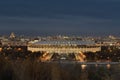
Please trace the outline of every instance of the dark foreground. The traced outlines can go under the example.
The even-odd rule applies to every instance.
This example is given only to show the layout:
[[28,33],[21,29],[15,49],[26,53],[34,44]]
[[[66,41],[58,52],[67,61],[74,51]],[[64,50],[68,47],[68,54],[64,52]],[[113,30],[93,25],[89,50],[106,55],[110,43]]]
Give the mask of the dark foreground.
[[[92,53],[85,53],[87,61],[89,61],[89,63],[85,63],[83,64],[88,64],[86,65],[88,66],[82,65],[83,63],[75,62],[67,62],[63,61],[49,62],[41,62],[39,58],[43,55],[42,53],[38,52],[33,53],[26,50],[26,47],[20,47],[23,50],[19,50],[19,47],[16,47],[8,48],[4,47],[2,51],[0,53],[0,80],[119,80],[120,78],[120,64],[118,63],[110,63],[110,65],[106,66],[109,62],[100,63],[94,62],[95,61],[105,61],[120,62],[120,50],[113,47],[110,49],[113,49],[112,52],[107,49],[109,48],[102,48],[104,49],[100,52]],[[95,64],[97,63],[97,65]]]
[[52,63],[38,62],[35,60],[25,59],[27,60],[15,62],[13,61],[9,61],[3,58],[0,58],[0,80],[119,80],[120,78],[120,64],[114,64],[109,67],[109,68],[104,65],[88,65],[85,67],[81,65],[83,64],[72,63],[74,64],[68,64],[56,62],[57,63]]

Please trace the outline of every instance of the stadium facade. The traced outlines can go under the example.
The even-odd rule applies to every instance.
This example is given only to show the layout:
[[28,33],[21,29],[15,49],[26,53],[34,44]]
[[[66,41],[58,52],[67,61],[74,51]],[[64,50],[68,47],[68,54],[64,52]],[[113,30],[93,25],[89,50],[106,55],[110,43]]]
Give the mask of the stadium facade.
[[28,45],[28,50],[34,52],[43,51],[41,52],[54,53],[60,53],[58,54],[67,53],[65,54],[69,53],[73,53],[86,52],[94,52],[101,51],[101,47],[96,45],[94,42],[95,41],[83,41],[77,40],[79,41],[75,40],[77,41],[72,41],[68,40],[70,41],[66,40],[55,40],[53,41],[41,41],[30,43]]

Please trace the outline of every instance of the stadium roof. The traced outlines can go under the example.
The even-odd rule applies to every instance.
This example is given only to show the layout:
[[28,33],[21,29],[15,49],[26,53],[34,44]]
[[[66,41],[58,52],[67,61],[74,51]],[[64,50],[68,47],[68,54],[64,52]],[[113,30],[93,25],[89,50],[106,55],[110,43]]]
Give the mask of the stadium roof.
[[74,41],[62,40],[57,40],[59,41],[55,40],[57,41],[42,41],[36,42],[33,44],[40,45],[62,45],[60,44],[67,45],[92,45],[96,43],[93,41],[82,41],[78,40]]

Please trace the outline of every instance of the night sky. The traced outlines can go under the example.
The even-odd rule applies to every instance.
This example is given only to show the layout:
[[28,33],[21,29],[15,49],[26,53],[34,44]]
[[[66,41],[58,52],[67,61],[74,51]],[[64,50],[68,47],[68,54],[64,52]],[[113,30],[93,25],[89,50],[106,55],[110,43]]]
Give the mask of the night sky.
[[20,34],[38,35],[47,34],[45,35],[50,35],[54,34],[55,35],[59,34],[72,35],[89,34],[120,34],[120,0],[0,0],[0,34],[6,34],[12,32],[14,32]]

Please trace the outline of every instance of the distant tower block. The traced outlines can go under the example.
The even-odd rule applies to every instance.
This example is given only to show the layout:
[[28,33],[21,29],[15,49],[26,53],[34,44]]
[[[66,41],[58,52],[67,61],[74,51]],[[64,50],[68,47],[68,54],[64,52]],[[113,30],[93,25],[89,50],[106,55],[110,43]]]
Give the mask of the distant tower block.
[[15,34],[12,32],[10,35],[11,40],[12,39],[15,38]]

